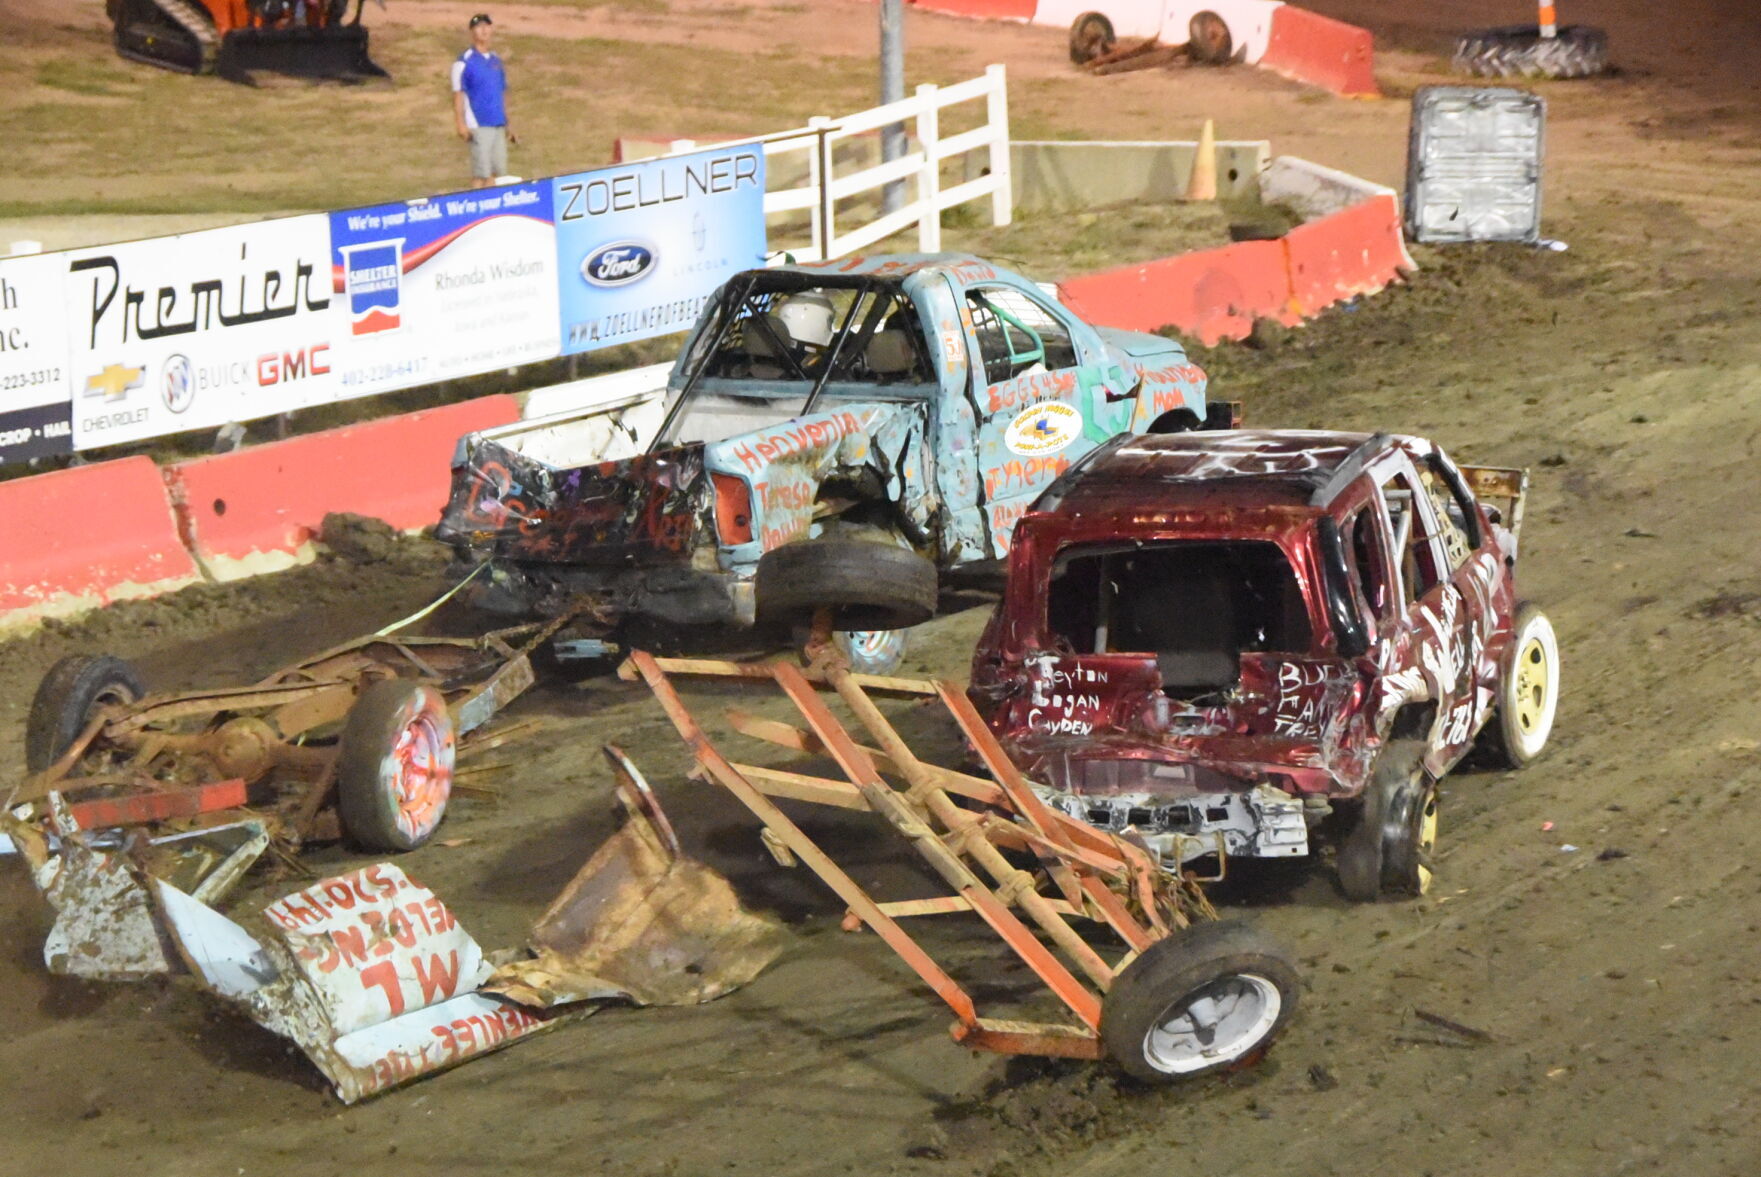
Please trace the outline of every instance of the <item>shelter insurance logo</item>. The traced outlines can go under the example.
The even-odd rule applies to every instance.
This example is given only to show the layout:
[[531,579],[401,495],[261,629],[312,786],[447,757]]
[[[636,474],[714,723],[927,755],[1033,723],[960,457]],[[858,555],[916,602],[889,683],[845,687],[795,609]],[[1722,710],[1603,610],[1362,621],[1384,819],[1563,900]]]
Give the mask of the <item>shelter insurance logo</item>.
[[344,287],[349,303],[353,335],[360,336],[391,332],[401,328],[402,238],[390,240],[343,247],[344,267]]

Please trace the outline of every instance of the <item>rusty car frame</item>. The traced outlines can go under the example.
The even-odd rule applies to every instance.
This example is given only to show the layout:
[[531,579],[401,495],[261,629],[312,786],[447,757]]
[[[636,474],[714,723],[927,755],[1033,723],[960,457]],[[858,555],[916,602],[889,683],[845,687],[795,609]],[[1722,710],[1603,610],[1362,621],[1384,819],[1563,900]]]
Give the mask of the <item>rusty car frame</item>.
[[530,655],[571,618],[564,617],[467,638],[373,635],[339,645],[240,688],[147,693],[135,668],[111,655],[72,655],[56,663],[39,684],[27,722],[27,775],[12,791],[6,808],[25,822],[48,823],[52,813],[81,830],[143,826],[182,830],[244,815],[261,818],[272,840],[284,849],[345,836],[362,849],[397,852],[421,846],[440,824],[451,790],[456,742],[475,733],[535,681]]

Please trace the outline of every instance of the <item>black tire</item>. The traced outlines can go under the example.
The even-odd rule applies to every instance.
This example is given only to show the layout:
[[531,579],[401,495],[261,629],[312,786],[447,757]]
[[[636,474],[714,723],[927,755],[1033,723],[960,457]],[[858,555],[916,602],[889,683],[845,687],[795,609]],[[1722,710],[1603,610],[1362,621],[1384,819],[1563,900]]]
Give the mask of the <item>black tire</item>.
[[1551,38],[1542,37],[1537,25],[1498,28],[1465,34],[1457,40],[1451,64],[1456,71],[1480,77],[1579,78],[1605,73],[1608,63],[1606,35],[1602,29],[1588,26],[1564,26]]
[[935,565],[910,549],[883,542],[849,538],[825,538],[785,544],[762,555],[756,571],[755,591],[759,615],[773,621],[807,621],[822,607],[832,608],[834,627],[841,630],[894,630],[920,624],[934,615],[937,599],[937,573]]
[[[1299,980],[1294,966],[1277,942],[1251,925],[1235,922],[1205,922],[1178,931],[1152,944],[1117,976],[1103,1001],[1100,1035],[1108,1055],[1126,1074],[1148,1083],[1166,1083],[1252,1064],[1281,1032],[1296,1008]],[[1234,996],[1230,1009],[1213,1011],[1219,1019],[1209,1027],[1213,1040],[1206,1042],[1201,1016],[1195,1025],[1189,1005],[1204,998],[1224,999]],[[1220,1028],[1228,1037],[1219,1044],[1214,1036]]]
[[41,772],[55,762],[79,736],[101,705],[136,703],[146,692],[138,673],[128,662],[111,655],[71,655],[58,660],[39,683],[28,715],[25,742],[26,767],[31,773]]
[[1191,409],[1181,408],[1168,411],[1153,420],[1145,430],[1146,434],[1174,434],[1195,431],[1201,427],[1201,420]]
[[1510,642],[1501,661],[1499,690],[1494,712],[1481,731],[1475,745],[1480,759],[1492,767],[1510,770],[1523,768],[1543,752],[1556,716],[1560,684],[1560,662],[1556,636],[1546,614],[1530,602],[1520,602],[1515,612]]
[[361,693],[348,715],[338,748],[337,777],[338,802],[343,831],[360,849],[402,853],[426,843],[443,818],[451,787],[454,756],[454,734],[443,696],[430,685],[394,678],[373,683]]
[[1429,892],[1434,876],[1434,852],[1440,796],[1436,782],[1421,768],[1410,781],[1395,787],[1385,803],[1383,823],[1382,891],[1391,896],[1420,897]]
[[1113,26],[1107,17],[1099,13],[1091,12],[1080,15],[1072,24],[1069,36],[1069,58],[1075,65],[1084,65],[1109,53],[1116,47],[1116,41]]
[[1187,56],[1195,63],[1211,65],[1226,65],[1233,59],[1234,51],[1232,36],[1227,24],[1219,14],[1206,10],[1195,13],[1189,21],[1189,40],[1187,46]]
[[1354,902],[1374,902],[1386,895],[1414,895],[1423,884],[1417,868],[1430,869],[1429,852],[1412,823],[1418,816],[1435,816],[1436,787],[1422,765],[1424,743],[1416,740],[1390,741],[1378,755],[1360,804],[1357,819],[1343,838],[1337,850],[1336,869],[1341,891]]

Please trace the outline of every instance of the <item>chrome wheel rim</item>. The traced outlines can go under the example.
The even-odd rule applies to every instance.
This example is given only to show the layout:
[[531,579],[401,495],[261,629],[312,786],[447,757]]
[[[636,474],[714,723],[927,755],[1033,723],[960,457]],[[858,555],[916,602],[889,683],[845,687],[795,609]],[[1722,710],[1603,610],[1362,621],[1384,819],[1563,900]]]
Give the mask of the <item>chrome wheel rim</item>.
[[1244,973],[1222,977],[1175,1001],[1144,1036],[1143,1048],[1145,1060],[1155,1069],[1168,1074],[1192,1073],[1241,1059],[1266,1039],[1282,1011],[1283,997],[1274,983],[1256,974]]

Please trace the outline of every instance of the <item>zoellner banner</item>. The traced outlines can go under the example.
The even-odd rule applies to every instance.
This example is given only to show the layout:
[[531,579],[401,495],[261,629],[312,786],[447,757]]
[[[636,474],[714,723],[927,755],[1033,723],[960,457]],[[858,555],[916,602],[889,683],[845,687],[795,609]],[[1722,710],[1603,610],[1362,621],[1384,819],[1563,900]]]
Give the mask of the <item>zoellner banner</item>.
[[765,264],[766,236],[764,215],[765,161],[761,144],[716,148],[553,179],[561,302],[563,354],[572,354],[686,330],[693,325],[709,295],[733,273]]
[[713,290],[736,271],[764,264],[764,151],[748,144],[463,193],[0,261],[0,464],[250,420],[311,406],[524,364],[689,329]]

